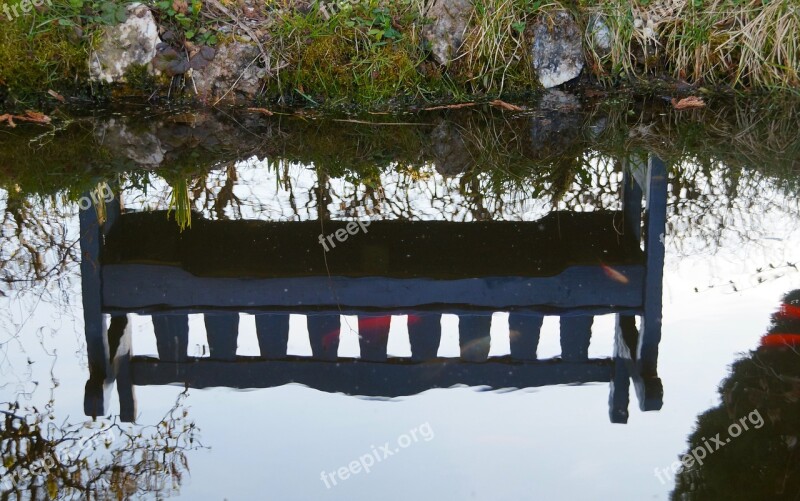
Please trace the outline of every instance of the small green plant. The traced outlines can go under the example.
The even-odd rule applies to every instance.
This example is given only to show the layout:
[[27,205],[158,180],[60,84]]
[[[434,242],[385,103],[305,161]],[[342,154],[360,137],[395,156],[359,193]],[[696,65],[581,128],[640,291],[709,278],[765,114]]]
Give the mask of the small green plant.
[[93,21],[94,11],[68,2],[57,2],[45,9],[33,9],[29,14],[9,21],[4,18],[0,23],[0,93],[1,99],[19,103],[29,101],[37,91],[74,89],[77,83],[83,82],[88,75],[87,61],[89,44],[97,30],[97,23]]
[[217,43],[217,38],[213,32],[203,25],[201,14],[203,4],[201,0],[159,0],[154,4],[162,16],[162,20],[166,20],[170,24],[179,29],[184,35],[186,40],[189,40],[207,45],[213,45]]
[[402,38],[402,34],[392,25],[392,16],[387,8],[374,8],[371,12],[371,18],[355,15],[348,20],[344,22],[344,25],[350,28],[359,28],[367,30],[367,35],[374,38],[376,42],[372,46],[378,46],[387,44],[391,40],[398,40]]
[[183,178],[173,182],[172,190],[167,217],[169,218],[173,210],[175,211],[175,221],[183,232],[187,227],[191,229],[191,203],[187,179]]
[[290,67],[279,76],[279,93],[291,92],[305,103],[333,106],[346,105],[348,101],[363,104],[386,104],[427,95],[430,89],[442,85],[418,70],[425,56],[416,26],[422,21],[417,0],[402,0],[390,4],[368,1],[357,3],[345,2],[331,14],[332,9],[325,10],[327,16],[314,9],[306,13],[286,10],[271,32],[273,47],[287,59]]
[[127,18],[127,13],[126,4],[107,1],[102,3],[98,2],[86,2],[83,0],[70,0],[73,5],[82,8],[86,4],[91,4],[92,10],[96,13],[92,20],[100,24],[109,25],[125,22]]
[[104,26],[109,26],[124,22],[127,18],[127,10],[128,2],[116,2],[101,0],[69,0],[67,4],[46,12],[44,19],[40,26],[45,26],[54,21],[61,26],[74,26],[78,25],[83,27]]

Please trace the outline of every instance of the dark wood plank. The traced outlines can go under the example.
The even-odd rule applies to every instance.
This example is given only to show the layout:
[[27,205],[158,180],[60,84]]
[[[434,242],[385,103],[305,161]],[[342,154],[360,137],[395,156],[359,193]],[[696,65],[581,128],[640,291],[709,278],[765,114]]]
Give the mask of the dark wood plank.
[[219,360],[232,360],[236,358],[236,353],[238,345],[239,323],[240,318],[238,313],[209,312],[204,315],[204,320],[209,347],[210,357]]
[[617,266],[614,270],[627,278],[627,284],[614,280],[599,266],[572,267],[553,277],[492,277],[446,280],[373,277],[354,278],[333,276],[263,279],[223,278],[199,277],[177,267],[149,265],[108,265],[103,267],[103,300],[105,310],[140,311],[150,308],[157,309],[189,308],[201,305],[206,308],[223,308],[241,311],[276,307],[296,310],[376,308],[382,312],[420,307],[435,307],[439,309],[457,309],[466,305],[497,311],[507,311],[519,307],[542,306],[554,310],[558,309],[614,305],[618,308],[641,308],[644,270],[641,265]]
[[262,313],[255,315],[256,326],[258,342],[262,358],[278,359],[286,356],[289,331],[290,314],[274,314]]
[[588,359],[588,351],[591,335],[591,329],[593,322],[593,317],[587,316],[580,316],[576,317],[560,317],[560,330],[561,358],[566,361],[577,362],[583,361]]
[[433,313],[420,312],[409,314],[407,324],[412,360],[418,361],[436,359],[441,340],[441,314]]
[[385,361],[387,358],[387,346],[391,320],[391,316],[383,315],[372,316],[364,315],[358,316],[358,322],[360,353],[360,358],[364,360],[377,361]]
[[522,360],[536,360],[539,339],[544,317],[540,315],[509,313],[509,331],[511,356],[515,359]]
[[[642,377],[648,379],[657,377],[657,368],[658,348],[661,338],[662,322],[663,271],[665,251],[666,203],[668,182],[666,166],[663,161],[654,155],[650,155],[648,167],[648,181],[645,242],[646,264],[644,291],[644,313],[642,321],[638,358]],[[657,383],[653,383],[656,387],[651,391],[657,391]]]
[[154,315],[152,319],[157,345],[158,354],[160,359],[166,361],[183,361],[187,359],[188,341],[188,315],[181,315],[164,314],[160,315]]
[[479,363],[456,362],[451,360],[419,363],[387,362],[372,362],[355,359],[341,359],[336,361],[300,360],[261,361],[257,359],[228,362],[199,359],[186,363],[170,363],[136,356],[132,364],[133,378],[136,385],[187,384],[191,387],[269,388],[292,383],[299,383],[321,391],[379,397],[394,397],[412,395],[434,388],[446,388],[459,384],[495,388],[523,388],[562,384],[609,382],[611,375],[611,360],[597,360],[579,364],[556,361],[517,363],[506,361],[494,361]]
[[473,362],[481,362],[487,360],[490,349],[490,330],[492,318],[491,314],[477,315],[469,315],[463,314],[459,316],[459,334],[460,356],[462,360]]
[[331,360],[337,359],[338,350],[340,339],[341,328],[340,317],[339,313],[328,313],[326,314],[315,314],[307,316],[307,326],[310,344],[312,349],[313,356],[318,359]]
[[[556,275],[571,266],[597,264],[599,259],[610,265],[628,265],[642,263],[643,257],[638,240],[619,235],[614,226],[622,214],[608,211],[580,212],[554,212],[535,222],[490,221],[465,223],[440,221],[375,221],[351,231],[356,223],[345,221],[326,221],[322,227],[318,221],[284,222],[247,221],[208,221],[194,214],[192,228],[182,232],[160,212],[124,214],[109,234],[103,253],[104,264],[166,264],[179,266],[197,276],[265,278],[323,276],[367,277],[371,276],[444,279],[516,276],[542,277]],[[347,237],[333,248],[326,236],[338,233]]]
[[130,363],[132,355],[132,333],[131,324],[127,316],[112,317],[108,332],[109,348],[112,355],[111,362],[112,369],[117,388],[117,392],[120,404],[120,421],[125,422],[135,422],[137,410],[135,390],[131,375]]
[[84,400],[84,411],[87,416],[97,417],[107,414],[111,387],[109,380],[111,373],[107,348],[107,333],[102,311],[102,286],[100,256],[102,240],[101,228],[94,207],[79,212],[80,232],[82,301],[89,371],[89,378],[85,385]]

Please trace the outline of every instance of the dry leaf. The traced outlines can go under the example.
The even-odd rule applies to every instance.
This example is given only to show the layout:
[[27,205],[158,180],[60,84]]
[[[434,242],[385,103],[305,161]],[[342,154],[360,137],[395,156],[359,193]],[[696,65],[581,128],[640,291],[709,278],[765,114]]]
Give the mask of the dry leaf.
[[65,103],[65,99],[62,95],[51,89],[49,91],[48,89],[48,94],[54,98],[62,103]]
[[51,122],[51,117],[47,116],[42,113],[31,110],[26,110],[26,117],[14,117],[20,120],[24,120],[36,123],[47,124]]
[[184,14],[188,13],[188,5],[186,1],[187,0],[173,0],[172,5],[173,10],[177,13]]
[[510,111],[523,111],[524,108],[511,104],[501,100],[497,99],[497,100],[492,101],[488,104]]
[[673,107],[677,110],[692,109],[697,108],[701,108],[705,107],[705,103],[702,98],[694,96],[690,96],[679,100],[672,98],[671,103]]
[[50,124],[51,118],[39,112],[27,110],[24,116],[7,114],[0,115],[0,122],[7,122],[7,125],[11,127],[16,127],[14,120],[25,121],[42,124]]
[[3,114],[5,115],[0,115],[0,122],[6,121],[9,126],[13,128],[17,125],[14,123],[12,115],[8,114]]

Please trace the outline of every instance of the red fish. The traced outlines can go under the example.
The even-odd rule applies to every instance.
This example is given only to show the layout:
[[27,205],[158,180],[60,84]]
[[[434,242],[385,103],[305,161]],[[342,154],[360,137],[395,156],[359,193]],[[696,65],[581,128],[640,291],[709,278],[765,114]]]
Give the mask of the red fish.
[[800,334],[773,333],[766,335],[761,338],[761,347],[772,347],[795,346],[800,345]]
[[778,318],[791,319],[796,319],[800,320],[800,306],[783,303],[781,306],[777,314]]
[[[379,317],[371,317],[359,319],[358,323],[359,327],[359,336],[374,339],[379,337],[388,335],[390,325],[392,316],[381,316]],[[339,339],[341,329],[335,329],[326,333],[322,340],[323,348],[328,349],[335,342]],[[414,315],[408,315],[407,325],[413,325],[420,321],[421,317]]]
[[628,284],[630,279],[618,271],[606,265],[601,262],[600,265],[606,275],[611,279],[622,284]]

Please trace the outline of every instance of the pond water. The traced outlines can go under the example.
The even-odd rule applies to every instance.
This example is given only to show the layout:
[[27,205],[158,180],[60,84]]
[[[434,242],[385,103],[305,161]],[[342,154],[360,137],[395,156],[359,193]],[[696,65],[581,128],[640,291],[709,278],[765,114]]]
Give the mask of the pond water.
[[666,101],[577,97],[555,92],[514,112],[489,107],[354,117],[319,116],[310,111],[266,116],[246,111],[116,110],[77,114],[49,129],[26,126],[0,131],[0,278],[0,374],[2,499],[493,499],[798,499],[800,495],[800,278],[799,107],[790,102],[712,102],[703,110],[675,111]]

